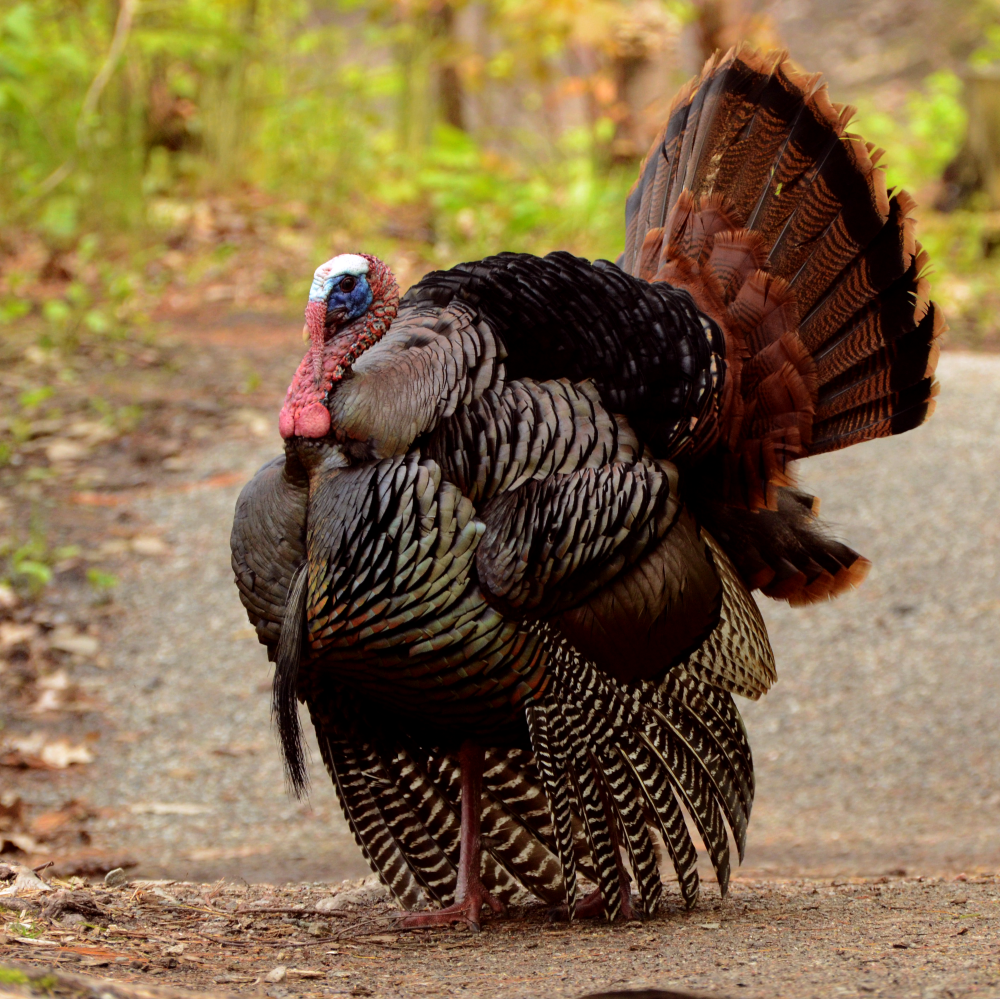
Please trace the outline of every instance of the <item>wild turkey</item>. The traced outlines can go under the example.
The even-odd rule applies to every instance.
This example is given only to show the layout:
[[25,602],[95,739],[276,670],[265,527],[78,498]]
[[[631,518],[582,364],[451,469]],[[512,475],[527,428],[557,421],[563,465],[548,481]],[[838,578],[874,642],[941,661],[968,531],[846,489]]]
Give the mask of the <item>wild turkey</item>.
[[[742,857],[754,786],[750,748],[732,694],[758,698],[775,680],[772,653],[751,589],[797,604],[832,596],[863,579],[868,561],[826,534],[816,519],[817,500],[794,489],[791,461],[915,428],[932,411],[941,316],[927,297],[925,255],[914,238],[909,195],[887,192],[878,150],[846,131],[851,113],[784,58],[740,48],[714,60],[678,97],[626,203],[626,247],[618,263],[506,253],[426,276],[402,298],[384,263],[363,253],[338,255],[317,269],[305,313],[310,347],[292,382],[279,420],[286,453],[263,467],[240,495],[231,540],[240,596],[275,665],[274,710],[292,785],[305,787],[296,700],[306,703],[348,821],[368,860],[405,908],[446,907],[406,917],[410,925],[479,920],[484,903],[497,911],[521,889],[574,913],[632,914],[630,871],[643,915],[655,910],[662,892],[656,851],[666,849],[689,906],[698,893],[697,858],[684,811],[703,839],[725,893],[730,869],[727,824]],[[598,888],[577,904],[578,871]]]

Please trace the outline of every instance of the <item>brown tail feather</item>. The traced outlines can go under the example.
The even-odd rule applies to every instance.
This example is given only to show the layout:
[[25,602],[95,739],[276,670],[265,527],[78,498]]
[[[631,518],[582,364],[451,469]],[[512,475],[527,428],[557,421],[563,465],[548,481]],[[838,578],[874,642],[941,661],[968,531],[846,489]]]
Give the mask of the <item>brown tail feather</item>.
[[775,510],[749,511],[718,502],[700,504],[699,511],[708,529],[725,550],[751,588],[759,588],[766,595],[798,605],[832,597],[861,583],[870,568],[870,563],[847,546],[828,537],[816,518],[819,504],[816,498],[790,488],[778,490]]
[[854,109],[832,103],[818,77],[801,74],[782,53],[761,54],[742,46],[708,61],[700,77],[682,90],[628,200],[624,267],[642,278],[683,286],[722,328],[727,340],[727,395],[717,431],[728,503],[774,510],[780,490],[791,482],[790,461],[912,428],[933,408],[936,342],[945,325],[926,296],[925,257],[913,235],[912,200],[904,191],[889,197],[878,150],[846,130]]

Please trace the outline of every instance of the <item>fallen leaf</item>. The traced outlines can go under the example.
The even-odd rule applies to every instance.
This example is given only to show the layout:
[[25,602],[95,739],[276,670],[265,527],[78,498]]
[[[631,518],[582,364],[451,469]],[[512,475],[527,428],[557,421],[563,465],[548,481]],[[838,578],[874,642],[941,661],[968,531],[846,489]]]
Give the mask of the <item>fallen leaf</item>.
[[85,745],[73,745],[64,737],[51,742],[46,742],[46,734],[42,732],[35,732],[26,737],[9,739],[5,748],[7,752],[0,760],[0,765],[18,766],[36,769],[64,769],[74,764],[88,764],[94,761],[94,756]]
[[53,887],[44,881],[31,869],[20,865],[14,865],[17,874],[12,884],[0,891],[0,895],[7,896],[16,896],[25,893],[32,893],[42,891],[54,891]]
[[[19,598],[13,589],[5,584],[0,584],[0,609],[9,610],[15,609],[19,603]],[[1,512],[3,507],[0,507]]]
[[100,643],[94,636],[77,632],[75,628],[68,626],[62,626],[55,629],[48,637],[49,645],[54,649],[85,657],[96,655],[100,647]]
[[71,438],[86,439],[88,443],[92,445],[114,439],[118,436],[118,432],[109,425],[99,421],[88,421],[84,420],[74,422],[67,427],[64,432],[66,436]]
[[64,669],[60,669],[55,672],[41,677],[37,681],[37,685],[43,689],[57,691],[64,691],[68,689],[71,683],[68,672]]
[[23,937],[15,934],[4,934],[3,938],[3,942],[8,943],[17,943],[39,947],[60,947],[58,942],[27,937]]
[[155,556],[167,554],[169,549],[165,542],[159,537],[151,536],[137,536],[131,540],[130,545],[131,550],[138,554],[146,556]]
[[21,624],[7,621],[0,623],[0,651],[29,641],[38,635],[38,626],[32,623]]
[[33,837],[25,833],[9,832],[0,832],[0,852],[6,852],[8,848],[8,844],[16,849],[28,854],[39,852],[39,844]]
[[129,806],[129,810],[134,814],[172,815],[195,815],[208,813],[212,810],[206,806],[189,803],[173,803],[152,802],[148,803],[137,803]]
[[84,444],[72,440],[62,439],[56,439],[45,447],[45,454],[49,461],[54,463],[63,462],[77,461],[85,457],[88,452],[88,447]]

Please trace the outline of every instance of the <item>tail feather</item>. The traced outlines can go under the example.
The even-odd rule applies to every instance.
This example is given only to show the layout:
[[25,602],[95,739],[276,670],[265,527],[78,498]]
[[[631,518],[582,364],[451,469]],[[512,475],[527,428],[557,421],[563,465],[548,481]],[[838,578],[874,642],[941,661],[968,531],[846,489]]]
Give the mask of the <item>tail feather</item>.
[[693,907],[697,900],[700,882],[697,866],[697,852],[689,834],[682,810],[672,789],[668,774],[656,755],[649,746],[640,746],[631,760],[644,797],[648,805],[647,820],[652,822],[660,832],[677,875],[680,891],[687,907]]
[[630,765],[631,759],[636,753],[633,736],[617,751],[607,753],[602,760],[602,768],[621,827],[643,913],[648,916],[654,914],[661,898],[662,884],[659,874],[655,851],[642,806],[644,796],[642,783]]
[[359,754],[370,748],[358,740],[355,733],[346,731],[340,720],[310,704],[322,756],[333,780],[342,809],[357,843],[369,864],[404,908],[416,908],[426,903],[426,897],[409,859],[394,838],[371,792]]
[[[752,760],[738,712],[729,694],[700,680],[679,666],[659,684],[622,685],[598,672],[544,624],[537,627],[551,654],[550,686],[525,709],[533,752],[512,748],[487,750],[482,817],[483,882],[503,900],[513,901],[522,887],[548,902],[565,901],[572,917],[575,906],[577,870],[599,885],[610,920],[620,911],[621,893],[630,889],[618,855],[619,843],[627,852],[644,914],[656,911],[662,891],[651,829],[659,830],[674,865],[685,904],[694,905],[698,891],[697,854],[681,807],[686,808],[706,844],[724,893],[729,879],[728,822],[741,856],[753,792]],[[459,853],[460,768],[454,755],[413,744],[408,735],[380,723],[379,716],[346,691],[309,702],[323,757],[334,779],[346,817],[368,861],[404,907],[451,903],[456,888]]]
[[575,791],[585,819],[597,884],[602,896],[605,917],[610,923],[615,920],[621,909],[621,888],[617,858],[617,838],[613,835],[609,821],[610,811],[606,784],[601,766],[578,738],[574,742],[575,764],[571,773],[574,779]]
[[777,510],[748,511],[719,501],[701,499],[698,506],[699,515],[710,534],[725,551],[739,575],[750,588],[759,588],[765,595],[787,600],[794,605],[808,603],[834,596],[861,583],[870,567],[869,561],[847,546],[829,537],[817,520],[818,500],[792,489],[783,488],[778,491]]
[[[697,718],[714,739],[740,795],[743,809],[748,819],[751,811],[755,787],[751,749],[739,713],[731,696],[713,684],[704,682],[689,672],[689,665],[676,668],[664,678],[649,699],[649,703],[662,713],[672,713],[680,706]],[[740,835],[734,835],[741,857],[745,839]]]
[[[689,811],[706,845],[724,892],[729,880],[729,850],[726,823],[719,805],[721,797],[726,800],[725,808],[732,811],[735,820],[734,835],[742,845],[746,826],[738,817],[743,809],[732,779],[722,773],[732,762],[716,750],[717,743],[699,727],[699,720],[685,711],[682,704],[665,697],[657,697],[652,683],[635,688],[621,688],[585,661],[562,639],[547,638],[553,645],[551,684],[552,710],[564,711],[572,704],[580,714],[576,724],[585,733],[607,775],[618,770],[611,750],[627,749],[640,734],[667,774],[677,798]],[[638,859],[647,848],[640,836],[630,847]],[[639,835],[626,826],[625,835]]]
[[[742,46],[708,61],[702,75],[679,94],[663,132],[650,151],[628,202],[624,267],[633,275],[680,286],[722,327],[726,340],[726,396],[719,434],[727,502],[749,509],[776,509],[779,490],[793,483],[788,465],[799,458],[912,428],[932,409],[935,346],[945,326],[926,298],[925,257],[914,237],[913,200],[904,192],[888,193],[879,150],[847,130],[854,109],[832,104],[818,77],[798,72],[781,52],[764,55]],[[835,410],[823,408],[833,396],[842,397]]]
[[[546,845],[524,821],[522,816],[507,807],[503,795],[510,794],[523,801],[540,797],[544,805],[545,801],[532,777],[530,758],[513,761],[510,756],[528,756],[516,750],[490,749],[487,755],[481,818],[481,834],[483,850],[481,877],[485,886],[503,901],[512,901],[519,892],[518,885],[540,898],[553,902],[558,900],[562,882],[561,870],[557,860]],[[429,779],[448,807],[449,819],[454,821],[452,861],[457,867],[459,852],[457,837],[461,790],[460,767],[456,757],[434,751],[422,751],[414,746],[413,755],[424,760]]]
[[572,814],[563,747],[554,742],[551,721],[559,718],[543,701],[534,701],[526,707],[526,718],[538,768],[546,789],[556,841],[558,855],[562,868],[565,901],[569,918],[573,918],[576,901],[576,879],[575,852],[573,848]]

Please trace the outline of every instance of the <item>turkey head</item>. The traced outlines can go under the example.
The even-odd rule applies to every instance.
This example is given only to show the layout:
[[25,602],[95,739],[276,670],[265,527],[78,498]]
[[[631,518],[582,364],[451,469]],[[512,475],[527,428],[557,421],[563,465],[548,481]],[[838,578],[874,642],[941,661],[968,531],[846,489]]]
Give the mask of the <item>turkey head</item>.
[[396,314],[399,300],[398,286],[389,268],[378,258],[364,254],[341,254],[320,265],[315,272],[305,311],[306,328],[310,345],[289,387],[279,419],[279,431],[284,439],[296,437],[311,439],[325,438],[334,431],[329,407],[331,394],[350,373],[351,367],[360,355],[383,337]]

